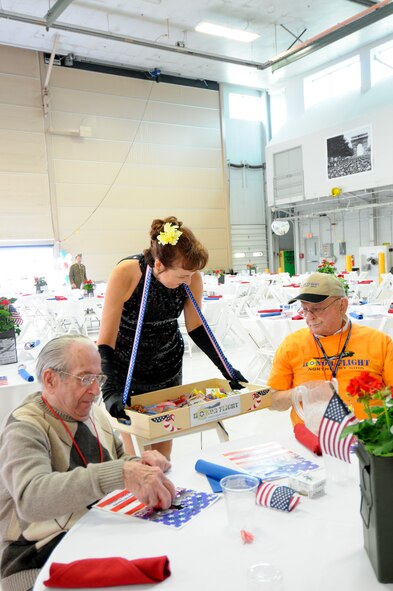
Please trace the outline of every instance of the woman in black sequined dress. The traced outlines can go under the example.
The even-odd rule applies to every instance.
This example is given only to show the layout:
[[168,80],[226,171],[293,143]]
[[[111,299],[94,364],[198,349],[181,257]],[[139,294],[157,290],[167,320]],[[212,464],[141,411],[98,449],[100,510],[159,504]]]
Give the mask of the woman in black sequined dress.
[[[135,395],[166,388],[181,384],[184,344],[177,320],[183,311],[187,330],[191,337],[228,378],[230,377],[218,358],[199,317],[183,286],[187,283],[200,307],[203,288],[200,270],[205,267],[208,259],[207,251],[190,230],[174,217],[153,220],[150,231],[151,246],[141,254],[124,258],[113,270],[108,282],[98,342],[103,372],[109,377],[103,389],[103,397],[108,411],[121,422],[126,423],[129,419],[123,408],[122,398],[136,330],[147,266],[152,267],[152,275],[134,370],[129,394]],[[165,441],[152,446],[169,458],[172,441]],[[239,379],[245,379],[239,374]]]

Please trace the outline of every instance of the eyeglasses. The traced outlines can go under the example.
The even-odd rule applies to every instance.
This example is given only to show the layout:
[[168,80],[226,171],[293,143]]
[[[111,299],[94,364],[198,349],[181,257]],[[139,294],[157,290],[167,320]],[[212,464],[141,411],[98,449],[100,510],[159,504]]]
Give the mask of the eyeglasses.
[[336,302],[340,298],[336,298],[327,305],[328,306],[317,308],[310,308],[308,309],[302,308],[299,310],[299,314],[305,316],[310,313],[316,316],[318,316],[323,315],[323,314],[332,304]]
[[80,380],[82,387],[87,387],[92,385],[96,380],[100,388],[105,384],[107,380],[107,376],[104,374],[87,374],[83,376],[79,376],[63,371],[58,371],[58,373],[64,374],[77,379]]

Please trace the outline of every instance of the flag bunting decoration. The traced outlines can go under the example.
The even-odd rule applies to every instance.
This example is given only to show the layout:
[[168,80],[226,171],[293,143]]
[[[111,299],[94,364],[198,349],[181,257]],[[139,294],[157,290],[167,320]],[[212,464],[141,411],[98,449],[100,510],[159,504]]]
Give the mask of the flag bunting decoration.
[[256,495],[257,504],[289,512],[293,510],[301,499],[294,489],[287,486],[279,485],[275,485],[270,482],[262,482],[257,491],[257,497]]

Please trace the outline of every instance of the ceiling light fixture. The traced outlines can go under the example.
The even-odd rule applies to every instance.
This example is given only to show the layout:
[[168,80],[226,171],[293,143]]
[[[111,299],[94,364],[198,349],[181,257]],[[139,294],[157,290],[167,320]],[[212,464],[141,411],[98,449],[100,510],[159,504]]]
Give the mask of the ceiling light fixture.
[[288,233],[290,226],[289,221],[281,219],[277,219],[272,222],[271,227],[272,231],[278,236],[282,236]]
[[198,24],[195,28],[196,31],[208,34],[243,42],[251,42],[255,40],[261,36],[257,34],[242,30],[234,29],[206,22],[203,22]]

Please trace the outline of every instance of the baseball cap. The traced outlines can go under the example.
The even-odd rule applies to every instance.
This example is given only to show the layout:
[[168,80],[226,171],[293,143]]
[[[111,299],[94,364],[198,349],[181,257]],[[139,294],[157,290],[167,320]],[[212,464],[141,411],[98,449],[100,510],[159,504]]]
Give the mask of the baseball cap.
[[335,276],[331,274],[315,272],[311,274],[305,279],[301,285],[299,295],[287,302],[290,304],[298,300],[301,300],[313,303],[318,303],[323,301],[329,297],[347,297],[342,283]]

